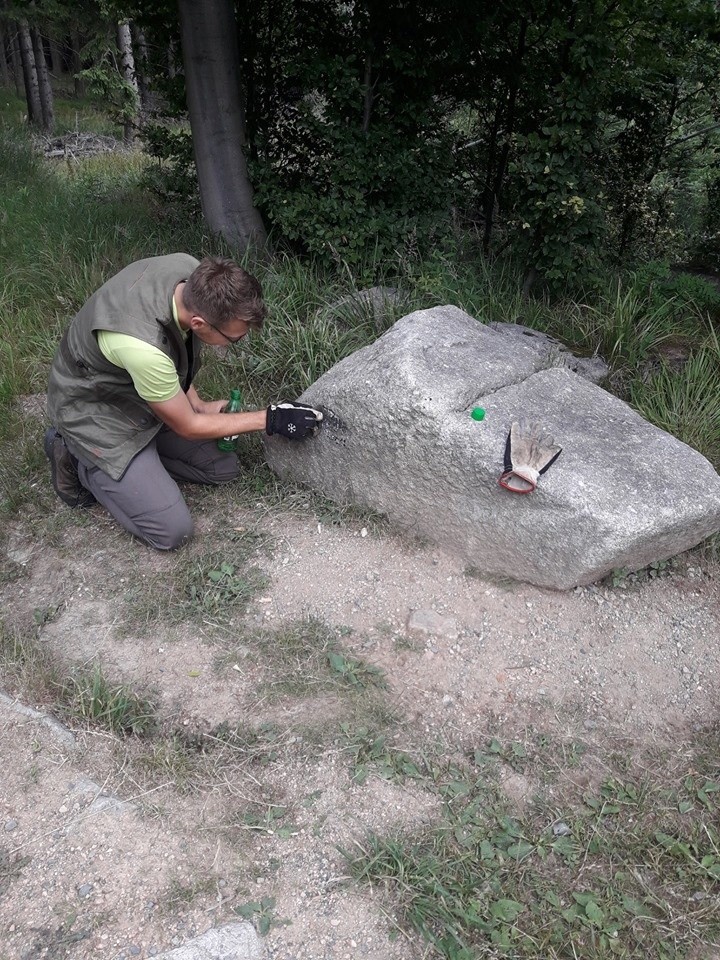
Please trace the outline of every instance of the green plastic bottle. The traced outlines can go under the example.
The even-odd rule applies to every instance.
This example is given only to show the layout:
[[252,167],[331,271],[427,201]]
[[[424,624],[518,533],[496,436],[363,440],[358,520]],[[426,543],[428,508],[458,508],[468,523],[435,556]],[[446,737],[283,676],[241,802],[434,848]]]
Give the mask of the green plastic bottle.
[[[232,388],[229,402],[223,413],[236,413],[242,411],[242,399],[240,390]],[[220,450],[224,452],[235,452],[236,448],[236,442],[239,435],[238,434],[231,436],[225,436],[217,441],[217,445]]]

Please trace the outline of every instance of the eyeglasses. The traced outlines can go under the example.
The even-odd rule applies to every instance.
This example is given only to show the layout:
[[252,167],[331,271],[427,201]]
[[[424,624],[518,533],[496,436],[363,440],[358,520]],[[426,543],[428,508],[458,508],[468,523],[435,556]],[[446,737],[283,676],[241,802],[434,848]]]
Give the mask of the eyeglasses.
[[247,335],[247,331],[238,337],[231,338],[226,334],[216,325],[211,323],[204,318],[202,318],[206,324],[212,328],[224,338],[228,343],[232,345],[236,345]]

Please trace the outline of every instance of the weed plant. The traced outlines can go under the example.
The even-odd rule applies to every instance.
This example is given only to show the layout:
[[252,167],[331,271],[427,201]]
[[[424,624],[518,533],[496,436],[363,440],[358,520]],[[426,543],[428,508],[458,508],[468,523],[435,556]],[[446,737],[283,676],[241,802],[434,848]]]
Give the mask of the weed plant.
[[381,671],[341,645],[342,630],[330,626],[315,617],[308,617],[289,624],[277,631],[262,631],[244,640],[261,652],[263,661],[267,666],[270,677],[264,685],[263,692],[271,699],[283,696],[301,697],[331,691],[347,691],[361,693],[365,697],[370,689],[384,689],[386,684]]
[[256,550],[266,545],[265,538],[250,531],[232,531],[225,537],[223,547],[199,552],[191,548],[177,553],[169,560],[170,566],[155,574],[144,574],[132,582],[125,594],[126,608],[125,623],[129,626],[145,625],[155,622],[171,624],[189,621],[224,622],[242,615],[253,596],[265,586],[266,580],[260,570],[250,562]]
[[[527,750],[512,751],[496,744],[476,752],[474,765],[427,769],[418,761],[402,760],[414,777],[425,769],[425,785],[443,798],[443,816],[438,824],[412,833],[386,836],[371,833],[352,850],[344,850],[354,878],[381,886],[392,899],[402,924],[426,940],[437,955],[453,960],[493,957],[602,960],[616,957],[667,960],[689,957],[699,944],[717,943],[720,921],[714,903],[720,881],[720,784],[716,747],[710,756],[696,757],[681,775],[656,767],[655,774],[634,776],[629,764],[624,774],[608,776],[596,787],[564,797],[562,809],[539,798],[522,816],[510,808],[499,787],[498,760],[524,762]],[[378,763],[387,764],[384,750]]]

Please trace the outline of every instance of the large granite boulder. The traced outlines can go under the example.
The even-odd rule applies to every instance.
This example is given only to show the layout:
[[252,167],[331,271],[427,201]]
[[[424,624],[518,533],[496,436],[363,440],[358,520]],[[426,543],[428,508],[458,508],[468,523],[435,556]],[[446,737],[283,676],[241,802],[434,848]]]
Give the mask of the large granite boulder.
[[[700,453],[650,424],[619,399],[563,367],[551,366],[534,344],[508,339],[451,305],[412,313],[397,322],[384,336],[335,365],[303,394],[301,399],[325,411],[326,423],[315,439],[297,445],[282,438],[266,438],[267,461],[280,476],[306,483],[335,501],[366,506],[384,514],[413,533],[457,552],[479,570],[561,590],[594,581],[616,568],[637,569],[690,548],[720,528],[720,476]],[[525,416],[539,421],[564,449],[533,494],[520,496],[498,486],[510,422]],[[478,423],[469,415],[476,405],[486,409],[485,419]]]

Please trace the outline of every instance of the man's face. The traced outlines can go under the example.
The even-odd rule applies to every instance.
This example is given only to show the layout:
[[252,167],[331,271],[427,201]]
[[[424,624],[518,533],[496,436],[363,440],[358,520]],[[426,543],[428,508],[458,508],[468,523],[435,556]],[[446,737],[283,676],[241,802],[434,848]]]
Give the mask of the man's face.
[[248,323],[240,317],[234,318],[224,324],[222,328],[198,316],[193,316],[191,323],[192,330],[202,342],[214,347],[227,347],[238,343],[246,336],[250,329]]

